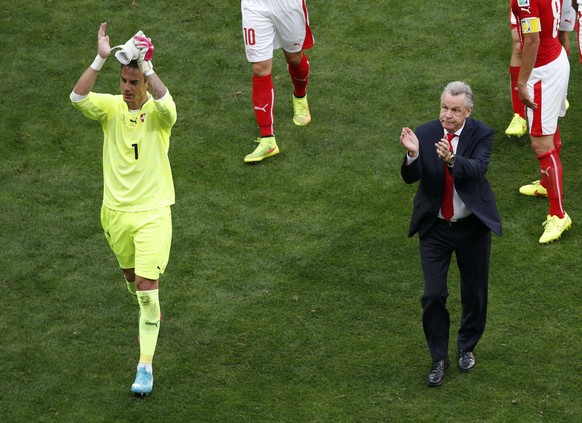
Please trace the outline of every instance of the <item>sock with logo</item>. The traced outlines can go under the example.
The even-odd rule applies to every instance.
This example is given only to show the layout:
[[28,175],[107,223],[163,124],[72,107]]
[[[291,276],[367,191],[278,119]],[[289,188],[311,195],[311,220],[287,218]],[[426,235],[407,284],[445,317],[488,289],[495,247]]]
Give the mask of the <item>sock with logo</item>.
[[[556,128],[556,132],[554,135],[553,141],[554,149],[559,157],[561,153],[562,144],[560,135],[559,128]],[[542,173],[542,178],[540,183],[547,191],[547,187],[546,185],[548,182],[547,178],[544,178]]]
[[540,164],[540,168],[542,176],[542,185],[546,188],[549,202],[549,215],[555,215],[560,218],[564,218],[564,212],[562,198],[562,168],[560,159],[555,149],[552,150],[537,157]]
[[140,352],[140,363],[152,363],[158,337],[161,320],[160,319],[159,289],[145,291],[138,291],[136,292],[140,308],[139,330]]
[[252,81],[252,101],[258,126],[262,137],[272,136],[274,132],[273,125],[273,111],[275,96],[274,87],[271,74],[261,77],[253,76]]
[[309,61],[306,54],[303,54],[302,60],[296,65],[292,65],[288,64],[287,66],[294,88],[294,93],[295,97],[301,98],[306,95],[306,90],[309,80],[309,76],[310,66]]

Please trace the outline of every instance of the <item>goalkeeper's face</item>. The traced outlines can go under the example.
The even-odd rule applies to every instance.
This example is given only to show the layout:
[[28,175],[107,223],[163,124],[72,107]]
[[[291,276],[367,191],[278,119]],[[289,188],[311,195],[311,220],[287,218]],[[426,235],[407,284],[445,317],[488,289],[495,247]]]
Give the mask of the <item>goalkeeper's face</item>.
[[139,110],[147,100],[147,93],[148,85],[144,76],[140,69],[128,66],[123,66],[121,71],[120,86],[121,91],[124,100],[127,104],[130,110]]

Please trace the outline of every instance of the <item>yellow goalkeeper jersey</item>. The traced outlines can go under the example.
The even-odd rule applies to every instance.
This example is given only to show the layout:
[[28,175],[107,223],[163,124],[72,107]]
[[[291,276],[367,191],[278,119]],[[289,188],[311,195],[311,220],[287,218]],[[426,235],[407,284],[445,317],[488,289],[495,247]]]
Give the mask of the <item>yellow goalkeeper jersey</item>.
[[154,100],[151,96],[138,112],[131,112],[121,95],[100,94],[91,92],[88,96],[79,101],[72,101],[73,105],[86,117],[100,122],[104,133],[103,160],[104,193],[103,198],[104,205],[111,209],[127,212],[146,211],[175,204],[175,195],[171,170],[168,154],[171,130],[177,118],[176,106],[168,90],[162,99]]

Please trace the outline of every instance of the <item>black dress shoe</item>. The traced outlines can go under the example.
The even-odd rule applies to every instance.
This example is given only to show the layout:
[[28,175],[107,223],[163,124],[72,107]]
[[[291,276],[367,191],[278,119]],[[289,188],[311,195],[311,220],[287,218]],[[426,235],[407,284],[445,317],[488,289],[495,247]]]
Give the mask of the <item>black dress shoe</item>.
[[450,361],[448,357],[445,357],[444,359],[434,362],[430,371],[427,378],[427,384],[432,387],[439,386],[444,382],[445,378],[445,370],[450,366]]
[[458,367],[460,371],[467,372],[474,368],[476,364],[475,356],[474,356],[473,352],[469,352],[461,350],[459,354]]

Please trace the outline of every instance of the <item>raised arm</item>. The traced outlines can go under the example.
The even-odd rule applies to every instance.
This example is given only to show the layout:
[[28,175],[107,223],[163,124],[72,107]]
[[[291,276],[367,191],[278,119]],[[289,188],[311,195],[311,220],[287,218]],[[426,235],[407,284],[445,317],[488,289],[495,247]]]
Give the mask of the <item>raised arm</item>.
[[167,91],[166,87],[157,74],[155,72],[145,77],[148,82],[149,86],[149,90],[153,97],[153,98],[157,100],[161,98],[165,95]]
[[100,70],[111,51],[109,40],[109,37],[105,33],[108,24],[104,21],[100,26],[98,33],[98,53],[94,61],[81,76],[78,81],[73,90],[77,94],[83,96],[88,95],[92,88],[96,80]]
[[153,98],[157,100],[163,97],[168,90],[159,77],[154,71],[152,62],[154,51],[152,40],[144,35],[134,37],[136,47],[139,49],[138,65],[140,69],[144,74],[149,85],[149,90],[153,97]]

